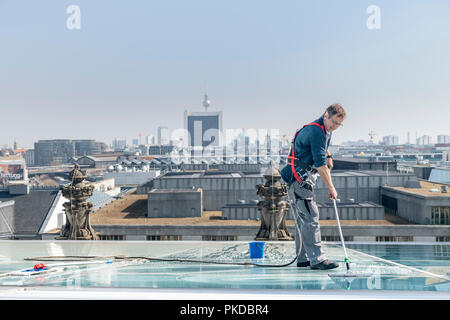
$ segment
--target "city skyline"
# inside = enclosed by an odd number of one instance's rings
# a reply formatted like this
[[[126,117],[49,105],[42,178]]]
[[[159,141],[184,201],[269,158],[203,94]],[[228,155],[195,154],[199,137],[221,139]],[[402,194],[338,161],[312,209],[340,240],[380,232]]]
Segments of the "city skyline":
[[[450,4],[443,1],[375,1],[351,1],[339,4],[332,1],[310,4],[292,1],[281,4],[266,1],[213,3],[206,1],[160,3],[153,1],[138,1],[130,3],[74,1],[4,2],[0,4],[0,27],[2,64],[0,109],[9,116],[1,125],[1,145],[17,142],[19,146],[30,147],[38,140],[53,139],[95,139],[109,144],[116,137],[136,138],[139,133],[156,135],[157,127],[168,127],[170,131],[183,129],[184,111],[203,112],[203,96],[206,90],[211,102],[208,112],[223,112],[223,129],[278,129],[289,138],[304,124],[318,118],[329,104],[341,102],[348,114],[343,127],[334,133],[332,143],[339,144],[346,141],[368,140],[369,131],[375,132],[377,141],[384,136],[397,135],[400,143],[407,140],[408,131],[413,144],[417,136],[449,134],[446,121],[450,115],[450,93],[447,88],[450,72],[448,35]],[[371,15],[367,10],[371,4],[380,7],[381,24],[379,29],[368,29],[367,22]],[[70,5],[78,6],[81,13],[79,29],[68,29],[67,22],[72,15],[66,11]]]
[[[408,143],[408,137],[401,139],[396,135],[382,136],[378,139],[374,139],[373,143],[377,145],[429,145],[450,144],[450,135],[444,135],[433,136],[425,135],[415,138],[410,138]],[[100,141],[94,138],[84,140],[91,140],[99,143],[103,143],[114,150],[125,149],[133,146],[138,147],[138,146],[161,145],[156,141],[157,136],[153,134],[145,135],[139,135],[141,136],[129,137],[114,137],[112,141]],[[331,143],[335,146],[342,146],[355,144],[361,142],[368,145],[372,143],[369,138],[367,139],[362,139],[343,141],[340,143]],[[34,144],[30,147],[20,145],[19,146],[15,140],[13,144],[0,144],[0,148],[15,149],[34,149]],[[255,139],[258,139],[262,143],[266,143],[265,141],[266,135],[261,133],[260,131],[257,136],[253,136],[250,140],[250,144],[253,145],[256,143]],[[290,140],[288,136],[284,135],[271,135],[269,130],[267,133],[273,139],[277,139],[281,141]],[[162,144],[178,146],[180,139],[168,139],[168,142]],[[56,138],[47,140],[81,140],[83,139],[63,138],[56,137]],[[228,139],[224,143],[225,145],[221,144],[218,146],[228,146],[232,145],[232,139]],[[240,131],[244,136],[248,136],[245,131]],[[47,141],[44,139],[40,139],[34,143],[41,141]],[[233,139],[238,139],[236,135]]]

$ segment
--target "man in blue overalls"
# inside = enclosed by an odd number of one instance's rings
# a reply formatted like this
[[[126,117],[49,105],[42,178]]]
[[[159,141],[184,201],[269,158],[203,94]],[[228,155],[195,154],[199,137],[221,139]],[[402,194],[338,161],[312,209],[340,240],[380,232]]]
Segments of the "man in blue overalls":
[[[282,179],[288,184],[291,197],[295,202],[294,208],[298,215],[298,219],[302,240],[302,247],[297,262],[297,267],[309,267],[322,270],[336,268],[338,264],[327,259],[321,247],[321,238],[319,222],[319,211],[314,198],[314,188],[318,173],[327,187],[329,199],[337,199],[337,193],[332,181],[330,171],[333,166],[332,157],[328,149],[332,132],[341,126],[346,114],[341,105],[335,104],[329,106],[320,118],[298,130],[294,138],[287,165],[281,170]],[[299,235],[296,229],[296,246],[297,252],[300,245]]]

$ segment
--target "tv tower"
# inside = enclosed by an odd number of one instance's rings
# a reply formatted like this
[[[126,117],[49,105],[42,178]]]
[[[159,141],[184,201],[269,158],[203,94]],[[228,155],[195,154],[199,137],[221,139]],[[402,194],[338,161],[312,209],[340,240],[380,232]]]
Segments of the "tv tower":
[[[204,99],[202,103],[205,109],[205,112],[207,112],[207,110],[210,106],[211,102],[208,97],[207,88],[207,84],[205,80],[205,90]]]
[[[208,97],[208,95],[209,94],[205,93],[203,102],[202,103],[205,109],[205,112],[207,112],[208,106],[209,108],[211,102]]]

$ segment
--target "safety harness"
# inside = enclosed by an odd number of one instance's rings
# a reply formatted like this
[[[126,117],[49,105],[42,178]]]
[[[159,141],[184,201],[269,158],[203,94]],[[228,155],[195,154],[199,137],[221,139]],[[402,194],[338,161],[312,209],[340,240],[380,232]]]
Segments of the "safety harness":
[[[289,156],[288,157],[291,161],[287,164],[291,166],[292,173],[296,180],[300,183],[303,181],[295,169],[295,166],[299,166],[306,171],[311,171],[312,167],[311,166],[304,163],[297,158],[295,156],[294,145],[295,147],[295,141],[298,134],[301,130],[307,126],[311,125],[315,125],[322,129],[322,130],[326,135],[326,132],[324,126],[316,122],[312,122],[303,126],[302,128],[297,131],[294,138],[292,142],[291,152]]]

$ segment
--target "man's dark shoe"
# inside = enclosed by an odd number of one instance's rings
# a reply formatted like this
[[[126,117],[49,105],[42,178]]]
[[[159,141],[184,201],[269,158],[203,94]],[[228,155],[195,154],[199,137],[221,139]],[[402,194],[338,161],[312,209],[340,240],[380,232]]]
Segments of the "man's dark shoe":
[[[311,269],[318,270],[326,270],[336,268],[340,266],[335,262],[331,262],[327,259],[318,264],[311,266]]]
[[[306,267],[310,266],[310,262],[308,261],[304,262],[297,262],[297,267]]]

